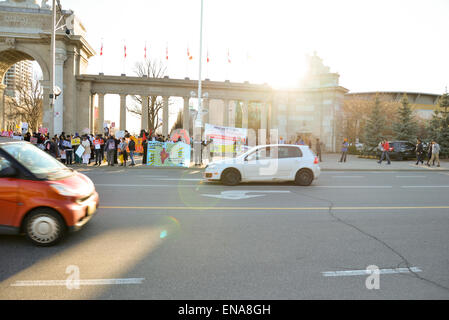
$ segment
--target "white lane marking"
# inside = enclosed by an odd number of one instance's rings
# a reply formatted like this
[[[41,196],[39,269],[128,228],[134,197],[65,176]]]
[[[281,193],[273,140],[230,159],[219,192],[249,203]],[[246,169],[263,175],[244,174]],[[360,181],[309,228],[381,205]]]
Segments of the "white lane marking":
[[[354,188],[359,189],[389,189],[394,187],[392,186],[311,186],[311,188],[332,188],[343,189],[347,188],[352,189]]]
[[[323,277],[331,277],[350,276],[371,275],[373,271],[367,270],[349,270],[345,271],[332,271],[322,272]],[[385,269],[379,269],[379,274],[396,274],[403,273],[418,272],[422,272],[422,270],[416,267],[411,267],[410,269],[408,268]]]
[[[204,179],[198,178],[158,178],[153,180],[164,181],[201,181]]]
[[[433,186],[425,185],[427,186],[401,186],[401,188],[449,188],[449,185],[445,185]]]
[[[364,176],[332,176],[332,178],[364,178]]]
[[[426,178],[426,176],[396,176],[396,178]]]
[[[210,197],[229,200],[235,200],[246,199],[265,196],[263,194],[261,195],[249,195],[246,193],[290,193],[290,191],[283,191],[275,190],[277,191],[253,190],[232,190],[230,191],[226,191],[220,192],[222,193],[218,195],[206,194],[202,194],[202,196]]]
[[[183,185],[169,184],[165,185],[157,184],[95,184],[96,187],[195,187],[198,186],[193,184],[187,185]]]
[[[93,279],[75,281],[81,286],[86,285],[112,285],[135,284],[141,284],[146,278],[126,278],[124,279]],[[45,286],[67,286],[68,280],[39,280],[35,281],[17,281],[10,286],[17,287],[22,287]],[[73,283],[71,281],[68,283]]]

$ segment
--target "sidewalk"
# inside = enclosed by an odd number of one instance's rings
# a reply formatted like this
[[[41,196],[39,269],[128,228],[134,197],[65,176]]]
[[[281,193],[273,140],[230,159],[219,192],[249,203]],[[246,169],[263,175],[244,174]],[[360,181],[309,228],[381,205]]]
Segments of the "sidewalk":
[[[431,170],[438,171],[449,171],[449,160],[440,160],[441,167],[431,166],[433,167],[428,167],[425,160],[423,165],[415,165],[416,160],[398,161],[392,160],[389,166],[385,160],[380,165],[376,162],[380,159],[369,159],[359,158],[355,155],[348,155],[346,162],[340,163],[339,161],[342,154],[332,153],[322,154],[322,162],[320,162],[320,167],[322,171],[427,171]]]

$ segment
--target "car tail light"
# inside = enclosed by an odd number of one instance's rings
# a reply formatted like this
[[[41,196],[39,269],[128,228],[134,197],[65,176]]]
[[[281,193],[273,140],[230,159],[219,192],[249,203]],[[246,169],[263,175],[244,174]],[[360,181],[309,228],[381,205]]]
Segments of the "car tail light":
[[[317,156],[316,157],[315,155],[314,164],[318,164],[319,162],[319,160]]]

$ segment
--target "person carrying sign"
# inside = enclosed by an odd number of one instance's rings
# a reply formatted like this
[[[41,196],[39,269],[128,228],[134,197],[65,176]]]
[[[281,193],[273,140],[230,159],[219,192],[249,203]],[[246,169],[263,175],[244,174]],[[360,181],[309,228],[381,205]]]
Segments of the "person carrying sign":
[[[96,159],[95,165],[96,165],[100,166],[103,160],[103,156],[102,145],[104,145],[104,142],[100,135],[97,135],[93,142],[95,154],[95,161]]]

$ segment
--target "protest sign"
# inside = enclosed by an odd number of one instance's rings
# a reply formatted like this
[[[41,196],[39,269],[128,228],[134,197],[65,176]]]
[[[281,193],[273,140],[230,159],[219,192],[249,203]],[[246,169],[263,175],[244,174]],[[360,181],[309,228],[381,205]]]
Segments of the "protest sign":
[[[147,165],[161,167],[159,166],[172,167],[189,167],[190,163],[190,159],[191,149],[190,145],[180,142],[176,143],[168,142],[156,142],[148,141]]]
[[[85,150],[85,149],[81,144],[76,151],[76,155],[79,157],[81,157],[83,154]]]

